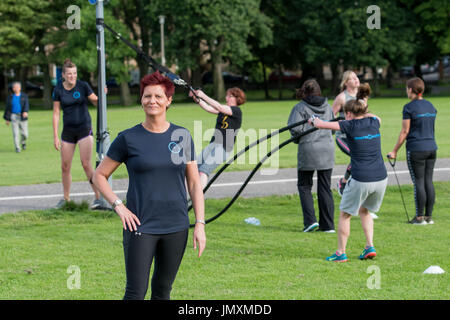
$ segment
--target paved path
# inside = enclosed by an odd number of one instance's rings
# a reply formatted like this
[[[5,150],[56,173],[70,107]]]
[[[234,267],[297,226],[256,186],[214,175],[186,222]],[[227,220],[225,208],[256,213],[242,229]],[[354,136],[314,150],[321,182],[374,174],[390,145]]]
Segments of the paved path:
[[[58,201],[62,198],[62,183],[54,183],[52,184],[45,184],[18,186],[0,187],[0,214],[10,212],[15,212],[25,210],[41,210],[54,207]],[[274,171],[263,170],[258,172],[250,182],[241,195],[243,197],[258,197],[274,195],[297,194],[297,174],[296,169],[291,168],[289,169],[281,169]],[[224,172],[206,193],[206,198],[218,198],[231,197],[235,194],[249,174],[249,171],[241,171],[239,172]],[[87,182],[72,182],[71,199],[77,201],[87,200],[91,202],[94,198],[92,190]],[[437,159],[434,177],[434,181],[450,181],[450,159]],[[395,167],[400,184],[412,184],[408,170],[405,162],[398,162]],[[118,180],[113,180],[113,190],[117,193],[120,198],[125,199],[128,183],[128,179],[122,179]],[[336,188],[337,180],[344,174],[346,165],[337,165],[334,169],[332,179],[332,187]],[[389,184],[393,186],[397,184],[392,167],[386,162],[389,179]]]

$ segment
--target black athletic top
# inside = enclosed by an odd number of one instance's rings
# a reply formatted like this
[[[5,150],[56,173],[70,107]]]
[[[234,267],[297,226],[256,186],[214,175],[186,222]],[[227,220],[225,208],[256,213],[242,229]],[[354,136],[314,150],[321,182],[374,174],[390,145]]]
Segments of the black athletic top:
[[[380,124],[377,118],[373,117],[366,117],[368,118],[339,121],[340,129],[342,132],[346,134],[350,150],[351,162],[351,174],[354,179],[361,182],[374,182],[383,180],[388,176],[381,152]]]
[[[406,139],[406,149],[410,151],[433,151],[437,150],[437,145],[435,141],[435,123],[437,111],[429,101],[421,99],[423,100],[414,100],[404,106],[403,111],[403,119],[410,119],[410,130]]]
[[[242,112],[240,108],[241,107],[233,106],[231,107],[232,113],[231,117],[220,112],[217,117],[215,129],[215,133],[211,139],[210,143],[222,143],[224,148],[228,152],[233,150],[234,144],[238,130],[241,126],[242,122]]]
[[[195,153],[193,141],[189,131],[184,128],[171,123],[169,129],[162,133],[154,133],[147,130],[140,124],[119,133],[107,152],[108,157],[119,162],[124,162],[127,168],[129,177],[129,185],[126,200],[126,207],[137,216],[141,224],[138,228],[138,232],[150,234],[166,234],[181,231],[189,228],[189,223],[185,182],[186,163],[195,160]]]
[[[88,109],[88,101],[87,97],[94,92],[87,82],[77,80],[76,85],[70,90],[65,89],[62,83],[58,84],[54,89],[52,97],[54,101],[59,101],[63,112],[63,125],[71,127],[91,127],[91,118]]]

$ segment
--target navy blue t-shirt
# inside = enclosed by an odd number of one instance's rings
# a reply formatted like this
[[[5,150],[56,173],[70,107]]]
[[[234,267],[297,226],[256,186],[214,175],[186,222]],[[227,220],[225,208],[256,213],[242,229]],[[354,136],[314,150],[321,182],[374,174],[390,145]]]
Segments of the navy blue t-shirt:
[[[406,139],[406,149],[410,151],[432,151],[437,150],[437,146],[434,133],[435,129],[435,122],[437,111],[429,101],[421,99],[423,100],[414,100],[404,106],[403,111],[403,120],[410,119],[410,130]]]
[[[366,118],[340,121],[339,123],[341,132],[346,134],[350,150],[351,164],[351,174],[354,179],[361,182],[374,182],[383,180],[388,176],[381,152],[380,124],[377,118],[373,117],[368,117]]]
[[[168,130],[163,133],[154,133],[147,130],[140,124],[119,133],[107,152],[107,156],[115,161],[125,163],[129,177],[129,185],[126,200],[126,207],[137,216],[141,223],[138,227],[138,232],[150,234],[166,234],[181,231],[189,228],[189,223],[185,182],[186,163],[195,160],[195,153],[193,141],[189,131],[184,128],[171,123]]]
[[[59,101],[63,112],[63,122],[64,126],[75,127],[91,127],[91,118],[88,109],[88,101],[87,97],[93,93],[93,91],[89,84],[83,81],[77,80],[76,85],[70,90],[65,89],[62,83],[58,84],[54,89],[52,97],[54,101]]]

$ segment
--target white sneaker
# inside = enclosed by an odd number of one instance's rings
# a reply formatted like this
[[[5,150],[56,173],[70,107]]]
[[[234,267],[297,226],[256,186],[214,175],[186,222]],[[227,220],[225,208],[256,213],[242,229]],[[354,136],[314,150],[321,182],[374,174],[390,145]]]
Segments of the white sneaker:
[[[375,213],[371,212],[368,213],[372,216],[372,219],[378,219],[379,218]]]
[[[60,200],[59,201],[55,207],[55,209],[61,209],[67,202],[64,198]]]
[[[322,232],[332,234],[336,233],[336,231],[334,230],[325,230]]]
[[[307,227],[306,226],[303,230],[303,232],[312,232],[316,230],[318,227],[319,229],[319,224],[316,222],[312,224]]]

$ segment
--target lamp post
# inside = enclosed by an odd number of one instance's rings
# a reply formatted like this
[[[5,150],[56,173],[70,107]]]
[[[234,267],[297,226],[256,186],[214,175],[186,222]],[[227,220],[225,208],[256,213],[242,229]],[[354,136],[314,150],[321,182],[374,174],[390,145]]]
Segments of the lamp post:
[[[104,0],[88,0],[92,4],[96,4],[96,31],[97,29],[96,38],[97,47],[98,67],[98,94],[97,117],[97,144],[96,149],[97,153],[96,166],[98,166],[105,156],[110,144],[110,139],[109,134],[107,131],[107,111],[106,94],[105,90],[106,86],[105,55],[104,26],[103,27],[104,19],[104,9],[103,11]],[[102,209],[110,209],[111,207],[107,201],[101,196],[100,200],[102,201]],[[109,184],[112,186],[111,176],[108,180]]]
[[[164,15],[160,15],[159,18],[160,27],[161,41],[161,62],[163,66],[166,66],[165,55],[164,35],[164,29],[165,17]]]

